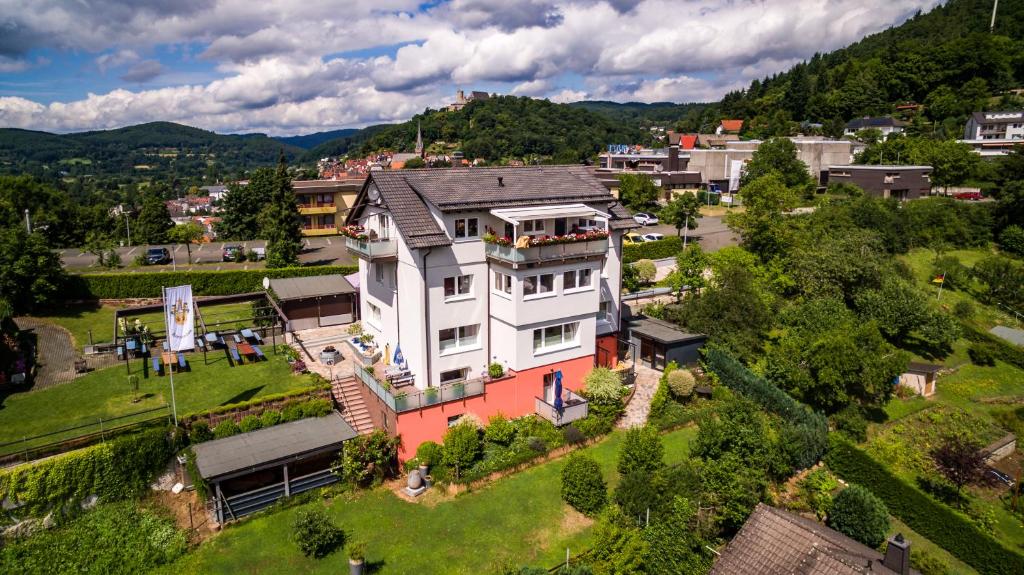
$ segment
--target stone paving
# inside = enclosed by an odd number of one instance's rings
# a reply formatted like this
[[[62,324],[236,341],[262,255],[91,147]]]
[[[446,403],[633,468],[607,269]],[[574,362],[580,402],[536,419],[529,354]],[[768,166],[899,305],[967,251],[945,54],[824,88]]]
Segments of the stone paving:
[[[634,393],[626,406],[624,415],[616,425],[621,428],[639,427],[645,425],[650,411],[651,400],[657,389],[662,373],[661,372],[637,363],[635,367],[636,376]]]
[[[40,389],[71,381],[76,377],[74,363],[77,355],[70,333],[64,328],[49,322],[35,318],[27,317],[14,318],[19,329],[25,331],[32,330],[36,335],[37,355],[38,365],[33,389]]]

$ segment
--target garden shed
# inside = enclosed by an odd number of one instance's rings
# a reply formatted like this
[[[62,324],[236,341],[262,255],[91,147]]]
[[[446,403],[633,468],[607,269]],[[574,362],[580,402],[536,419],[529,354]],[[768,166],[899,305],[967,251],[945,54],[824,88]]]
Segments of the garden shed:
[[[320,327],[350,323],[356,320],[358,291],[342,274],[273,279],[269,281],[269,289],[283,319],[286,323],[286,331],[298,331]]]
[[[913,390],[919,395],[926,397],[934,395],[936,388],[937,375],[943,366],[939,365],[919,362],[910,362],[907,369],[899,378],[899,384]]]
[[[282,498],[336,482],[339,478],[331,470],[345,441],[355,438],[357,434],[336,411],[327,416],[300,420],[199,444],[194,447],[196,467],[203,481],[210,486],[210,502],[216,519],[220,524],[260,510]]]
[[[699,351],[706,341],[708,336],[701,334],[693,334],[682,331],[674,324],[661,320],[640,315],[630,318],[626,323],[630,342],[638,355],[636,360],[643,365],[663,371],[668,362],[674,361],[680,366],[694,364],[700,359]]]

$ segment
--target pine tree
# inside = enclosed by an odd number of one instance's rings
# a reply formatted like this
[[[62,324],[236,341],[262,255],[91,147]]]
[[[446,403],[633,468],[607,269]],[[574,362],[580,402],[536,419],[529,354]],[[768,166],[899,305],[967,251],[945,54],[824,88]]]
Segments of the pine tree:
[[[142,206],[133,231],[136,236],[141,242],[151,244],[160,244],[168,242],[168,231],[174,227],[169,211],[160,194],[153,191],[144,195]]]
[[[286,162],[282,154],[273,179],[273,185],[268,202],[260,216],[262,235],[267,241],[267,268],[276,268],[297,265],[302,245],[301,238],[301,216],[299,215],[297,203],[288,173]]]
[[[256,239],[260,232],[260,217],[261,213],[269,203],[275,183],[275,171],[270,168],[259,168],[253,172],[247,185],[232,184],[223,200],[222,211],[222,220],[217,226],[218,235],[225,240],[249,240]]]

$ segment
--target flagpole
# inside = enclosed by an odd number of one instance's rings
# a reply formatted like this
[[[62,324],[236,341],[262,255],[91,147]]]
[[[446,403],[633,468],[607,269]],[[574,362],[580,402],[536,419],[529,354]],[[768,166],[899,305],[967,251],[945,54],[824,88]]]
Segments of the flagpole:
[[[173,365],[168,364],[168,370],[172,399],[172,408],[173,420],[175,427],[177,424],[176,403],[173,376]],[[168,352],[170,352],[170,327],[166,320],[168,320],[167,313],[168,312],[166,296],[166,288],[162,286],[163,303],[165,326],[165,339],[168,343]]]

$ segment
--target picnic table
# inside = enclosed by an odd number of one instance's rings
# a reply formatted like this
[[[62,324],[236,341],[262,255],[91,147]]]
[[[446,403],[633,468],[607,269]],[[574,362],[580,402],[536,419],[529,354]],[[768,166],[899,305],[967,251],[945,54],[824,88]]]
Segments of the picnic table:
[[[210,332],[205,334],[205,338],[207,342],[211,344],[215,344],[216,343],[218,339],[217,334],[216,332]]]
[[[251,329],[247,328],[243,328],[240,332],[241,336],[247,340],[255,338],[254,337],[254,333]]]
[[[251,357],[256,355],[256,353],[252,346],[248,343],[241,343],[236,346],[238,353],[246,357]]]
[[[168,370],[172,369],[174,365],[178,363],[177,354],[170,352],[164,352],[161,357],[163,363],[167,368]]]

